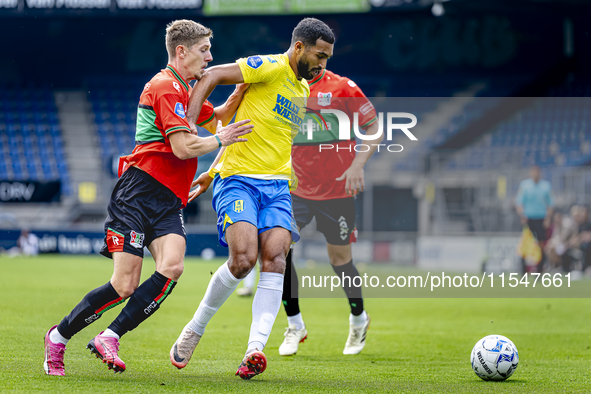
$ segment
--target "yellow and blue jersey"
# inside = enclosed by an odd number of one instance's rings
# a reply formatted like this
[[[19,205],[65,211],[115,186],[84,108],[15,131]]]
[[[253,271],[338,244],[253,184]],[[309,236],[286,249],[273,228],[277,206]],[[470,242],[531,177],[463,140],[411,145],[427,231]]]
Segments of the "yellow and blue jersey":
[[[260,179],[275,179],[292,180],[291,149],[293,137],[298,131],[304,118],[306,101],[310,91],[306,79],[298,80],[290,66],[288,54],[275,55],[253,56],[237,60],[245,82],[250,84],[237,111],[236,120],[250,119],[254,126],[253,131],[245,136],[248,141],[231,145],[227,147],[216,169],[222,178],[234,175]]]

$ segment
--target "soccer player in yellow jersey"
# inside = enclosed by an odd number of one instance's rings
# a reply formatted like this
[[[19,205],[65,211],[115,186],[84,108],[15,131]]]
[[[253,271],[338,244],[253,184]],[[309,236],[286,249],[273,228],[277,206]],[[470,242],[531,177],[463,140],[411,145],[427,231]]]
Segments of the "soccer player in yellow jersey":
[[[265,370],[267,362],[263,352],[281,303],[286,258],[291,242],[300,238],[293,220],[289,183],[292,177],[291,155],[292,133],[298,131],[304,115],[305,102],[310,93],[306,79],[312,79],[314,73],[325,69],[327,60],[333,53],[334,36],[330,28],[318,19],[308,18],[301,21],[293,31],[291,44],[286,54],[253,56],[238,60],[234,63],[213,67],[207,71],[191,95],[188,112],[189,123],[198,116],[200,107],[217,84],[250,84],[238,109],[236,120],[251,119],[254,128],[240,148],[236,148],[237,144],[227,147],[213,170],[200,176],[192,185],[200,188],[191,195],[192,199],[205,191],[214,178],[213,205],[218,217],[219,243],[229,247],[229,259],[215,273],[193,318],[185,327],[170,351],[171,363],[180,369],[187,365],[210,320],[240,282],[253,268],[260,253],[261,269],[259,282],[252,306],[252,322],[246,354],[236,373],[243,379],[249,379]]]

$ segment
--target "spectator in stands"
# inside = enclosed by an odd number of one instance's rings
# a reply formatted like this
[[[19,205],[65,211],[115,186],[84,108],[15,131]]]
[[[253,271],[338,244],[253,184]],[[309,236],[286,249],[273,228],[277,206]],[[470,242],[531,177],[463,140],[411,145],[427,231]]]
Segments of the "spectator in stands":
[[[579,227],[579,239],[581,251],[583,252],[583,262],[582,271],[587,274],[591,274],[591,224],[589,220],[589,209],[586,207],[582,207],[582,218],[581,223]]]
[[[516,200],[516,209],[522,224],[528,226],[542,248],[542,251],[547,239],[547,229],[550,227],[554,201],[551,194],[551,185],[549,181],[541,179],[540,167],[534,166],[530,170],[530,178],[521,181]],[[545,259],[543,255],[542,260],[538,265],[538,271],[541,271]],[[522,261],[525,273],[525,261]]]
[[[552,218],[552,229],[551,236],[545,246],[544,251],[550,265],[549,269],[562,267],[562,262],[569,245],[570,240],[577,235],[578,231],[577,225],[572,217],[565,215],[558,211],[555,211]],[[578,208],[576,205],[571,208],[571,216]]]
[[[576,211],[573,216],[575,222],[577,227],[577,234],[571,238],[568,243],[569,247],[562,260],[562,271],[569,272],[577,267],[573,264],[578,261],[582,264],[582,271],[586,271],[591,265],[591,223],[589,223],[589,209],[584,206],[580,206]]]
[[[28,229],[23,229],[17,241],[17,245],[20,249],[20,251],[23,255],[30,256],[36,256],[39,252],[38,237],[30,232]]]

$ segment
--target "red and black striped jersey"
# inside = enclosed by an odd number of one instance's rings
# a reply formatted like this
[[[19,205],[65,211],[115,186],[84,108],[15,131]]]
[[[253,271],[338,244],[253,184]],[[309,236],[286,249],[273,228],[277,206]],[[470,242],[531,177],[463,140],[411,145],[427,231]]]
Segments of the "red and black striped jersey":
[[[291,193],[302,198],[314,200],[325,200],[351,197],[346,194],[345,187],[345,181],[336,181],[351,165],[355,157],[355,137],[352,128],[347,140],[339,140],[339,124],[337,116],[333,114],[320,114],[321,109],[335,109],[344,112],[353,123],[354,117],[353,113],[357,113],[359,129],[364,129],[377,121],[376,110],[362,91],[352,80],[338,75],[325,69],[321,74],[309,82],[310,90],[310,95],[302,128],[294,138],[292,150],[292,162],[295,173],[298,179],[298,188]],[[319,144],[332,144],[335,148],[319,150]],[[310,130],[306,129],[311,124]]]
[[[169,189],[180,198],[184,206],[186,206],[191,185],[197,169],[198,162],[197,158],[182,160],[176,157],[173,153],[169,138],[171,134],[178,132],[191,132],[190,128],[185,116],[192,88],[170,64],[165,69],[153,77],[145,86],[140,98],[137,114],[136,137],[136,146],[131,155],[122,157],[122,163],[119,175],[130,166],[135,166],[143,170]],[[196,124],[200,126],[207,124],[214,118],[214,109],[210,101],[205,101]]]

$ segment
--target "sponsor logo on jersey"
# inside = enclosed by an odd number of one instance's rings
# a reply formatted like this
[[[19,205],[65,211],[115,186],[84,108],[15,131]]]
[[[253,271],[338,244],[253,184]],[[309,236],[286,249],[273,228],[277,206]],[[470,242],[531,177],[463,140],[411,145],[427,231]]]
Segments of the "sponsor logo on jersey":
[[[138,233],[132,230],[130,233],[130,245],[136,248],[141,248],[143,247],[144,235],[143,233]]]
[[[252,56],[248,58],[246,62],[248,66],[254,69],[256,69],[260,67],[262,65],[263,61],[261,57],[259,56]]]
[[[302,125],[302,119],[298,115],[300,111],[300,107],[296,105],[292,102],[281,95],[277,93],[277,98],[276,105],[272,112],[274,112],[298,126]]]
[[[234,204],[234,210],[237,214],[238,213],[242,212],[244,208],[243,205],[243,200],[236,200]]]
[[[366,115],[374,108],[372,103],[371,102],[367,102],[367,103],[360,107],[359,110],[362,115]]]
[[[180,117],[183,119],[184,119],[186,115],[185,110],[182,104],[183,103],[177,102],[175,106],[174,112]]]
[[[329,106],[331,103],[332,93],[330,92],[326,93],[320,92],[319,91],[317,95],[318,99],[318,105],[321,106]]]
[[[179,92],[180,92],[180,86],[175,80],[173,83],[173,87]]]

